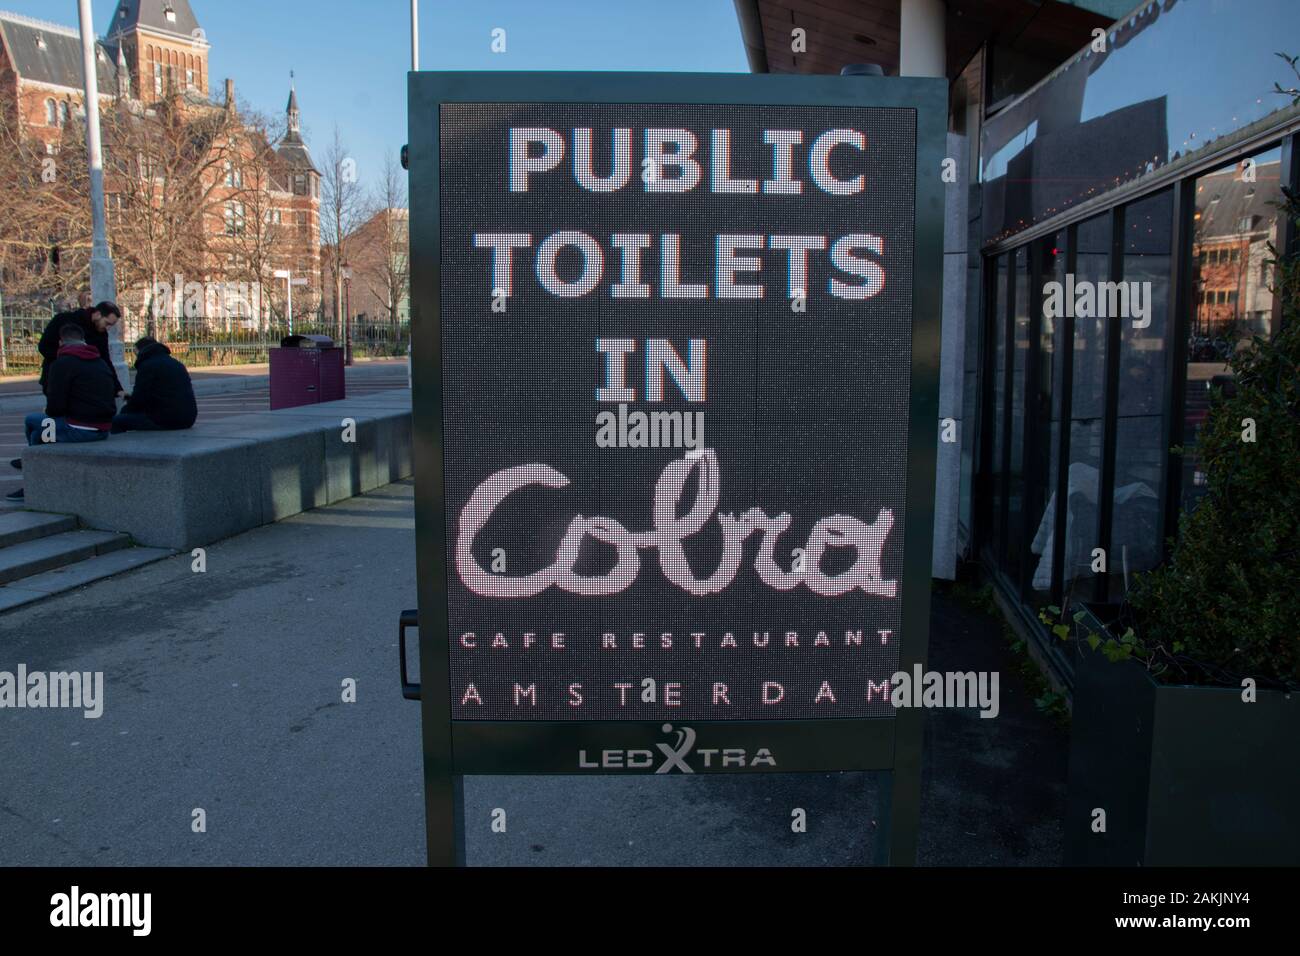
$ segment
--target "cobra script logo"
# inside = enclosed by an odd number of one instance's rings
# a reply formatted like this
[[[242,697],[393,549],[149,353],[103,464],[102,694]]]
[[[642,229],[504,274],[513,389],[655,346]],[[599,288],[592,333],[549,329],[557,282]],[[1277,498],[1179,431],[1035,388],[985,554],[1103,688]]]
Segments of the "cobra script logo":
[[[682,727],[675,730],[671,723],[665,723],[661,730],[666,734],[675,735],[675,743],[660,742],[655,745],[664,761],[654,770],[654,774],[667,774],[676,769],[682,773],[694,773],[695,769],[689,759],[694,754],[703,768],[741,768],[762,766],[775,767],[776,761],[768,748],[760,748],[751,756],[745,748],[695,748],[697,733],[692,727]],[[584,769],[647,770],[654,766],[655,752],[644,749],[608,749],[600,751],[596,760],[590,757],[585,749],[579,751],[578,767]]]

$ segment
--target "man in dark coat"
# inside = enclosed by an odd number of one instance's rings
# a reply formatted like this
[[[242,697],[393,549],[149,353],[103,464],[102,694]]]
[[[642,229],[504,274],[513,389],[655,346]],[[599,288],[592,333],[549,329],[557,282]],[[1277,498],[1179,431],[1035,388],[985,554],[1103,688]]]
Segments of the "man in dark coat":
[[[112,420],[112,433],[134,430],[171,430],[192,428],[197,416],[197,407],[191,380],[185,365],[172,357],[167,346],[148,336],[136,342],[135,382],[132,393],[121,413]]]
[[[80,325],[74,322],[67,322],[59,330],[60,346],[48,368],[45,383],[46,411],[27,414],[25,421],[27,444],[33,446],[48,442],[71,443],[102,440],[108,436],[116,409],[115,390],[117,380],[110,365],[104,361],[98,349],[87,344]],[[6,496],[12,500],[24,500],[24,491],[20,489]],[[16,466],[21,467],[21,460],[15,460]]]
[[[113,302],[105,301],[93,306],[56,314],[48,323],[39,341],[38,350],[42,358],[40,384],[42,391],[46,391],[49,370],[56,358],[60,347],[59,331],[64,325],[74,324],[81,329],[86,344],[96,349],[112,373],[115,388],[114,394],[121,394],[124,390],[118,379],[110,355],[108,343],[108,330],[122,317],[119,309]]]

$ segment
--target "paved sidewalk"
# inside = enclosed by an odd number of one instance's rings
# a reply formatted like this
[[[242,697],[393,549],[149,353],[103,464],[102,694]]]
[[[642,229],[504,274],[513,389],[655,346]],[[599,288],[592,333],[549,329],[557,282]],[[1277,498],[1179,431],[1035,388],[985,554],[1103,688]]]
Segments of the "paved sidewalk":
[[[0,864],[422,864],[425,852],[418,705],[400,698],[395,621],[415,597],[412,485],[404,482],[229,539],[207,549],[207,573],[192,573],[190,556],[177,556],[0,618],[0,669],[103,671],[105,711],[96,721],[68,711],[0,710]],[[470,864],[621,864],[810,865],[872,862],[879,774],[776,774],[735,776],[587,777],[480,777],[465,781]],[[981,720],[973,710],[928,713],[920,860],[925,865],[1059,865],[1067,742],[1065,733],[1034,709],[994,619],[936,594],[930,667],[940,670],[997,669],[1001,675],[1001,715]],[[790,833],[792,807],[808,811],[808,833]],[[357,680],[357,703],[341,704],[341,681]],[[507,811],[507,833],[490,832],[491,812]],[[193,809],[207,811],[207,833],[191,832]]]

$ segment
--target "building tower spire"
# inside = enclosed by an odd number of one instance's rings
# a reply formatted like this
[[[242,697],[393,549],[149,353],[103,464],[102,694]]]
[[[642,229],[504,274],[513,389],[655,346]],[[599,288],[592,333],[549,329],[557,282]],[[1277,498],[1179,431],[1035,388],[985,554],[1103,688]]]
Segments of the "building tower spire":
[[[287,125],[289,133],[300,134],[300,123],[299,112],[294,81],[294,72],[290,70],[291,88],[286,112],[287,114]]]
[[[120,34],[116,37],[117,47],[116,65],[117,87],[117,96],[122,99],[129,99],[131,94],[130,85],[130,76],[129,67],[125,55]]]

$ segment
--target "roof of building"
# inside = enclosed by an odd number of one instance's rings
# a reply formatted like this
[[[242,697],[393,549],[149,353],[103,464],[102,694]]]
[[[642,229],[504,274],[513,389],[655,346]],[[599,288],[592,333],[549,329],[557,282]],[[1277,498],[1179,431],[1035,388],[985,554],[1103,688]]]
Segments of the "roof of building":
[[[887,75],[897,75],[901,59],[901,0],[734,0],[742,39],[752,72],[838,74],[844,65],[868,63],[880,66]],[[944,17],[947,77],[954,79],[970,64],[986,41],[993,40],[1009,53],[1060,64],[1091,39],[1093,28],[1106,28],[1137,5],[1139,0],[947,0],[936,6]],[[791,30],[797,26],[805,31],[803,51],[794,47]]]
[[[305,170],[320,174],[312,161],[309,150],[300,134],[297,124],[298,107],[295,90],[291,87],[286,112],[290,119],[287,131],[276,148],[277,154],[288,167],[295,170]]]
[[[1242,235],[1260,230],[1277,215],[1274,203],[1281,199],[1280,161],[1260,162],[1256,167],[1254,181],[1245,181],[1236,167],[1202,177],[1197,183],[1196,203],[1200,213],[1195,226],[1195,239],[1198,243]]]
[[[81,36],[74,28],[0,10],[0,33],[15,72],[24,79],[79,90],[83,89]],[[116,48],[97,40],[97,74],[100,94],[113,94],[116,90]]]
[[[120,32],[129,32],[138,27],[187,39],[205,39],[188,0],[119,0],[107,33],[110,37]]]
[[[277,155],[290,167],[319,173],[312,161],[308,148],[297,133],[288,133],[276,149]]]

